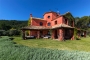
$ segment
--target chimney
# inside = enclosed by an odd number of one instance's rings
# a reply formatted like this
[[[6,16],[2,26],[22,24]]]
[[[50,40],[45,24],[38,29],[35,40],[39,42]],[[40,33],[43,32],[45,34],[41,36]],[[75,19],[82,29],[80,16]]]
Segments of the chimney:
[[[32,14],[30,14],[30,17],[32,17]]]

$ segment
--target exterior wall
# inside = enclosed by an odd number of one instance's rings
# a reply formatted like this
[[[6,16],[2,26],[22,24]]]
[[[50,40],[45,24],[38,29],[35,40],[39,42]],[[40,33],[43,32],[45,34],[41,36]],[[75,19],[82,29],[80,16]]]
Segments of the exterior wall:
[[[33,19],[32,21],[32,25],[36,26],[40,26],[40,22],[42,22],[44,27],[45,25],[46,27],[47,21],[37,20]]]
[[[45,25],[47,28],[47,23],[49,23],[50,21],[51,25],[52,26],[60,24],[64,24],[63,23],[65,24],[65,18],[62,16],[58,15],[55,13],[48,13],[44,15],[44,20],[47,20],[45,21],[37,19],[32,19],[32,25],[36,26],[40,26],[40,22],[42,22],[44,27]],[[56,35],[55,31],[57,30],[57,36],[59,40],[63,40],[65,36],[65,29],[61,28],[60,29],[56,29],[52,30],[52,34],[51,38],[54,39],[55,39],[55,33]],[[39,32],[39,34],[38,39],[40,36],[40,31],[30,31],[30,35],[37,36]],[[43,30],[42,32],[42,36],[45,36],[48,32],[48,30]],[[69,22],[68,19],[66,24],[68,25]],[[72,24],[74,28],[74,20],[72,23]],[[74,39],[73,35],[71,39],[73,40]],[[55,24],[55,21],[57,21],[57,24]],[[50,16],[50,18],[47,17]],[[67,29],[67,28],[66,27],[66,29]],[[70,31],[70,33],[71,33],[71,32]]]
[[[37,36],[37,31],[30,31],[30,35],[33,36]]]
[[[47,22],[47,23],[50,22],[51,22],[52,18],[53,18],[52,13],[48,13],[44,15],[44,20],[48,21]],[[50,16],[50,18],[47,17]]]
[[[64,38],[64,30],[63,29],[59,29],[59,35],[58,39],[62,41]]]
[[[62,24],[63,22],[63,17],[60,17],[52,21],[51,25],[53,26],[58,24]],[[55,24],[55,21],[57,21],[57,24]]]
[[[38,33],[38,31],[30,31],[31,34],[29,35],[37,37]],[[43,36],[47,35],[48,31],[49,30],[43,30],[42,33],[41,37],[42,36]],[[39,32],[40,34],[40,31]]]
[[[48,24],[50,21],[51,25],[51,27],[53,23],[52,20],[58,17],[60,15],[56,16],[58,15],[55,13],[48,13],[44,15],[44,20],[46,20]],[[50,18],[47,17],[50,16]],[[47,24],[46,25],[47,27]]]
[[[52,30],[52,33],[51,38],[54,39],[54,34],[55,36],[54,32],[55,34],[55,30]]]
[[[67,18],[67,23],[65,23],[65,18],[63,16],[63,23],[67,25],[68,25],[69,21],[68,23],[68,19]]]
[[[73,28],[74,26],[74,22],[73,20],[71,24],[72,26]],[[65,18],[63,16],[63,22],[65,25]],[[66,25],[70,25],[68,24],[70,23],[67,18],[67,22]]]
[[[54,19],[58,17],[59,16],[61,15],[54,13],[52,15],[52,19]]]

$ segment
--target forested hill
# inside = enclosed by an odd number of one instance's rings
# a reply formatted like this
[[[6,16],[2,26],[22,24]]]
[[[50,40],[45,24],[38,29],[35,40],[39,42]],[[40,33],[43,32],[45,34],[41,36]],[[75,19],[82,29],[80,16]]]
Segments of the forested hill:
[[[0,30],[8,30],[12,28],[16,29],[20,29],[22,27],[27,26],[27,21],[23,21],[13,20],[0,20]]]
[[[20,29],[20,28],[28,25],[28,20],[24,21],[12,20],[0,20],[0,30],[8,30],[12,28],[16,29]],[[78,28],[88,30],[89,29],[90,31],[90,16],[85,16],[81,17],[77,17],[73,18],[75,19],[75,27]]]

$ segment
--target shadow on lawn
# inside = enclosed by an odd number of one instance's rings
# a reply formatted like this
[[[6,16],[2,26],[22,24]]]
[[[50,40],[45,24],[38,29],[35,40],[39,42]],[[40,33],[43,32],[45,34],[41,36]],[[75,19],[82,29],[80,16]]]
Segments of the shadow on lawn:
[[[76,38],[76,40],[82,40],[80,38]]]
[[[14,38],[12,37],[9,38],[10,40],[14,40]]]

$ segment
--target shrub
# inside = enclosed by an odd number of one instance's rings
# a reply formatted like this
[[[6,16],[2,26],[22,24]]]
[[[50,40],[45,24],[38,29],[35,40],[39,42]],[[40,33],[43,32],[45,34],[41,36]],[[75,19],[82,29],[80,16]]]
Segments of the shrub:
[[[20,31],[15,29],[11,29],[9,32],[10,37],[11,36],[20,35]]]
[[[4,31],[5,33],[5,30],[0,30],[0,36],[4,35],[3,34]]]

